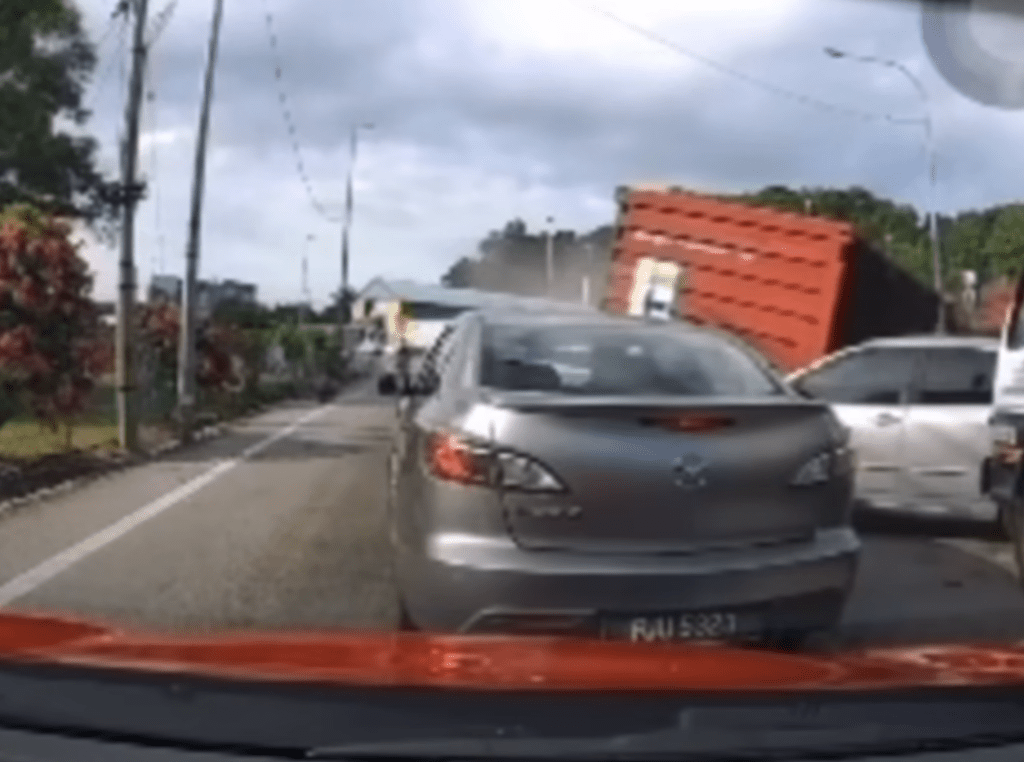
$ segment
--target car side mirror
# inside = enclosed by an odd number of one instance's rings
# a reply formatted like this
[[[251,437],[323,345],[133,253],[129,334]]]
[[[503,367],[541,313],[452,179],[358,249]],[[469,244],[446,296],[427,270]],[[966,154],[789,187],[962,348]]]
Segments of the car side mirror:
[[[397,394],[399,386],[396,375],[391,373],[379,377],[377,386],[379,394],[385,396],[392,396]]]

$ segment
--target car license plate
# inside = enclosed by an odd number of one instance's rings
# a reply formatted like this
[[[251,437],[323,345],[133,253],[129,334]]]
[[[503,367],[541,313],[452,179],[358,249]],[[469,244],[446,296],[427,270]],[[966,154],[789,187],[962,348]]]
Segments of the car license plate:
[[[606,638],[641,643],[702,640],[718,640],[754,632],[758,630],[756,618],[747,612],[705,611],[664,614],[611,617],[604,621],[603,633]]]

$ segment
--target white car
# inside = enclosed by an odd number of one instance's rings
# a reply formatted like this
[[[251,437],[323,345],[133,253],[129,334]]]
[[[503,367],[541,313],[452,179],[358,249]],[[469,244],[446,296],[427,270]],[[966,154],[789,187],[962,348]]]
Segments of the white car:
[[[355,348],[355,353],[367,356],[380,356],[384,351],[384,347],[382,342],[371,337],[366,337]]]
[[[831,402],[836,415],[851,431],[857,466],[855,486],[858,499],[876,507],[993,520],[1000,519],[995,503],[982,493],[982,466],[991,448],[987,424],[991,409],[998,342],[989,338],[933,335],[878,339],[837,352],[787,377],[795,389],[806,396]]]

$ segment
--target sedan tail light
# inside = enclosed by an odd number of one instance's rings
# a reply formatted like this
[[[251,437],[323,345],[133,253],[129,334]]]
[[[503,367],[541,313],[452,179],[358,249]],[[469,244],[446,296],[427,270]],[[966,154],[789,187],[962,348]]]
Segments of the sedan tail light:
[[[438,478],[459,483],[477,485],[487,485],[492,483],[494,463],[490,451],[485,448],[474,446],[453,435],[444,433],[432,433],[427,436],[425,454],[428,467],[431,473]]]
[[[470,442],[451,433],[435,432],[427,435],[425,442],[425,461],[431,474],[440,479],[470,485],[487,486],[497,489],[536,492],[563,492],[567,489],[550,470],[535,460],[522,454],[494,449],[486,445]]]

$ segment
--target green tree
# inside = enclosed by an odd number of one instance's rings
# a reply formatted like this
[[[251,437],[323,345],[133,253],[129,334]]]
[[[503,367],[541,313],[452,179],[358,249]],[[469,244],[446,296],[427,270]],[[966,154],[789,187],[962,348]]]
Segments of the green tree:
[[[271,327],[274,321],[274,313],[263,305],[229,301],[218,304],[214,311],[213,316],[214,321],[226,325],[230,325],[242,329],[265,329]]]
[[[1024,260],[1024,205],[1014,204],[1003,208],[996,216],[990,233],[982,251],[991,275],[1013,274],[1020,271],[1022,260]]]
[[[984,253],[998,210],[989,210],[984,212],[973,211],[962,213],[953,219],[941,220],[943,224],[940,226],[943,260],[947,274],[954,277],[959,270],[973,270],[977,272],[980,280],[985,281],[998,274],[991,266],[991,262]]]
[[[95,168],[96,141],[61,128],[84,124],[89,114],[82,106],[82,93],[96,62],[93,48],[84,35],[79,11],[70,0],[3,0],[0,4],[0,209],[14,202],[30,202],[43,211],[92,219],[113,208],[105,202],[107,186]]]
[[[474,264],[473,260],[468,257],[462,257],[442,276],[441,281],[442,285],[451,288],[468,288],[474,286],[474,278],[473,276]]]

